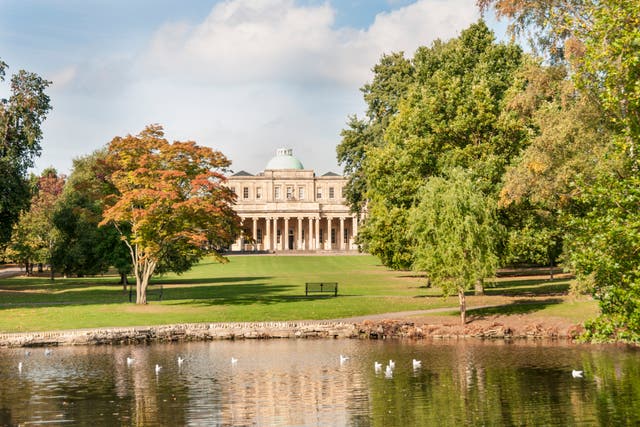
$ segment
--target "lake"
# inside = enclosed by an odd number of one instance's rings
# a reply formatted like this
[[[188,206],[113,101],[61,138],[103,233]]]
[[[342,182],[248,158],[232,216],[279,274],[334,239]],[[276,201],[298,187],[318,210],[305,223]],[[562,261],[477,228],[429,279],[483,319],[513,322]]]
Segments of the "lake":
[[[289,340],[222,341],[134,346],[92,346],[52,348],[50,356],[42,348],[26,349],[0,349],[0,425],[82,425],[105,426],[119,425],[268,426],[365,426],[558,425],[640,425],[640,351],[626,347],[579,345],[551,341],[486,342],[470,339],[453,341],[357,340]],[[389,359],[396,362],[390,375],[384,375]],[[419,360],[422,366],[413,368],[413,359]],[[582,377],[572,375],[573,370],[583,371]],[[377,373],[374,367],[376,361],[382,365]],[[180,365],[177,360],[178,355],[186,360]]]

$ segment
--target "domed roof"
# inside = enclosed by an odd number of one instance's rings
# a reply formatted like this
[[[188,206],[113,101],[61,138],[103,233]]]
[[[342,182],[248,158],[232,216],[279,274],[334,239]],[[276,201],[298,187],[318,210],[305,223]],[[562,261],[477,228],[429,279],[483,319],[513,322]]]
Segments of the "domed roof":
[[[288,148],[282,148],[278,149],[275,157],[270,160],[264,170],[298,169],[301,170],[304,168],[301,162],[296,158],[292,154],[292,149]]]

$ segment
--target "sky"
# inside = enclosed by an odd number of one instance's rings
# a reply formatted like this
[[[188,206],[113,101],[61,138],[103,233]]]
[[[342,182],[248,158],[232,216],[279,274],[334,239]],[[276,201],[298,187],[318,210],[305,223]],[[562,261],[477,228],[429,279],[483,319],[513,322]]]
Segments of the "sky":
[[[363,115],[366,107],[359,89],[372,78],[371,69],[384,53],[402,51],[410,58],[418,46],[428,46],[436,39],[448,40],[480,18],[474,0],[206,0],[0,0],[0,58],[9,65],[7,78],[21,68],[36,73],[53,82],[47,91],[53,107],[43,126],[42,154],[36,161],[35,173],[51,165],[67,175],[72,169],[72,160],[105,146],[113,137],[139,133],[147,124],[161,123],[169,140],[192,140],[220,151],[232,161],[232,171],[261,172],[278,147],[290,147],[306,168],[321,174],[330,171],[341,173],[335,150],[350,114]],[[503,25],[487,19],[499,38],[504,37]],[[0,86],[0,98],[9,97],[7,82]]]

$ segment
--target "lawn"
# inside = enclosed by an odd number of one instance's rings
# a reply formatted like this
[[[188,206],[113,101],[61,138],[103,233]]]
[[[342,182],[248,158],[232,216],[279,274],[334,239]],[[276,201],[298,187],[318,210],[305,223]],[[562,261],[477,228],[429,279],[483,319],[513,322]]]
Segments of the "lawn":
[[[167,275],[153,279],[153,287],[163,286],[163,301],[156,301],[152,295],[148,305],[138,306],[128,302],[128,295],[114,277],[59,279],[52,282],[45,278],[24,278],[0,279],[0,331],[7,332],[200,322],[270,321],[333,319],[391,312],[457,307],[457,297],[443,298],[439,290],[425,287],[425,278],[412,272],[399,272],[386,269],[373,256],[230,256],[228,264],[218,264],[208,258],[183,275]],[[530,302],[540,299],[539,306],[530,303],[528,310],[554,310],[561,315],[576,316],[566,295],[569,287],[569,279],[561,279],[550,282],[541,277],[536,279],[520,280],[502,279],[483,296],[468,296],[469,307],[504,304],[505,310],[511,310],[521,301]],[[304,283],[317,281],[339,282],[338,298],[317,294],[305,296]]]

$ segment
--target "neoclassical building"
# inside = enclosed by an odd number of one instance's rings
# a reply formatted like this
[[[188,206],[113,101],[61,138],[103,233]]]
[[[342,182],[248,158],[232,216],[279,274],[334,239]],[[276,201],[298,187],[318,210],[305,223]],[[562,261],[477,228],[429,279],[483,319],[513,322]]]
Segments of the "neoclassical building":
[[[299,251],[356,251],[358,248],[354,240],[357,230],[358,222],[344,202],[343,191],[346,179],[339,175],[331,172],[318,177],[311,169],[305,169],[300,161],[292,155],[292,149],[281,148],[266,166],[264,171],[256,175],[243,171],[238,172],[229,177],[227,185],[238,195],[235,210],[242,219],[244,232],[230,249],[234,251],[263,251],[276,252]]]

